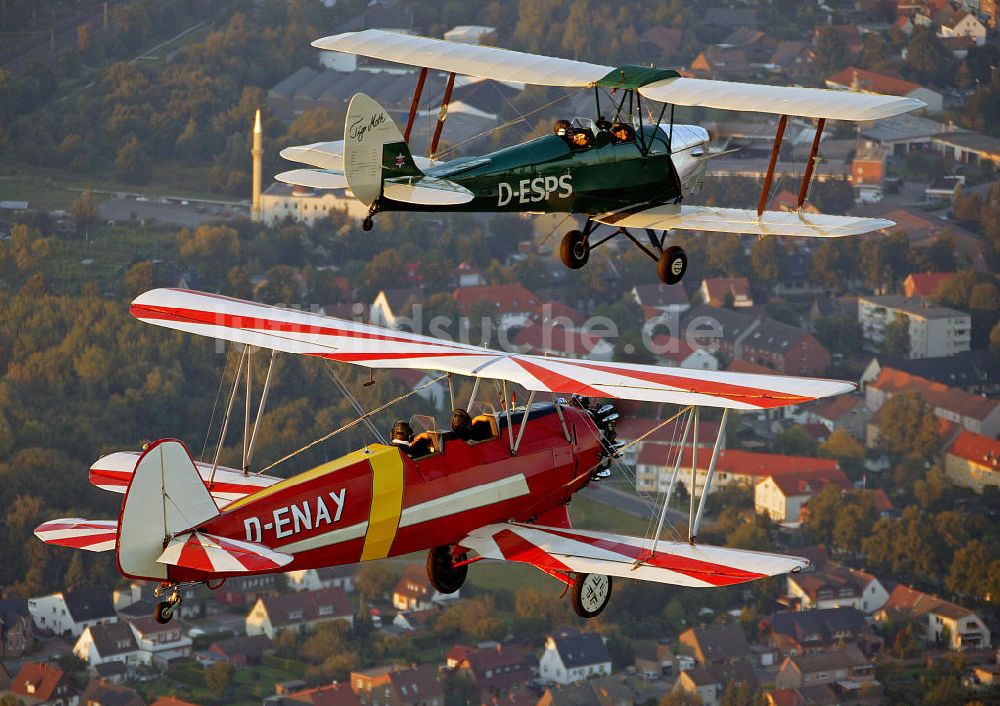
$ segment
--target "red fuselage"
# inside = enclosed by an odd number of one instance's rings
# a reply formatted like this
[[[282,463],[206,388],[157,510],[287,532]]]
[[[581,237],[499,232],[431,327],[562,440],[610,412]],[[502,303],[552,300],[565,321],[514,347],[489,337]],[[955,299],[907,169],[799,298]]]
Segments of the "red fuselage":
[[[283,571],[331,566],[400,555],[458,543],[470,532],[485,525],[509,520],[529,522],[566,504],[574,493],[586,485],[600,457],[601,435],[588,412],[574,406],[562,406],[564,424],[554,406],[536,406],[529,416],[516,455],[511,454],[511,438],[503,412],[491,422],[495,436],[481,441],[465,441],[446,434],[434,435],[435,452],[415,460],[397,446],[373,445],[249,495],[196,529],[212,535],[261,543],[295,558]],[[171,565],[170,581],[202,580],[237,574],[207,574]],[[513,439],[517,439],[524,415],[520,409],[513,414]]]

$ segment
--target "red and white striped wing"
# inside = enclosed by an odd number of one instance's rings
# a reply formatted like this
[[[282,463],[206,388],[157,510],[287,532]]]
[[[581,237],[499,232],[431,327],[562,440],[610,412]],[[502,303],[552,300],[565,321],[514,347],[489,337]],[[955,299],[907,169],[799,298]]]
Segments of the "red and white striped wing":
[[[212,477],[212,465],[204,462],[194,462],[198,471],[220,509],[235,501],[277,482],[281,479],[272,476],[251,474],[245,475],[240,470],[219,466],[215,472],[214,482],[209,487],[209,481]],[[112,453],[99,459],[91,466],[89,473],[90,482],[96,487],[113,492],[124,494],[132,480],[141,452],[128,451]]]
[[[109,551],[115,548],[118,531],[118,522],[114,520],[87,520],[80,518],[65,518],[46,522],[38,526],[33,533],[44,543],[96,552]]]
[[[225,573],[236,572],[251,573],[275,571],[291,562],[294,557],[270,549],[260,544],[220,537],[199,532],[190,532],[174,537],[157,560],[161,563],[209,573]]]
[[[141,294],[132,304],[131,313],[142,321],[186,332],[287,352],[315,356],[376,368],[411,368],[506,380],[535,391],[738,409],[763,409],[801,403],[854,390],[855,384],[843,381],[683,369],[634,364],[591,361],[502,352],[325,316],[184,290],[160,289]]]
[[[659,541],[655,556],[651,557],[652,540],[601,532],[508,523],[488,525],[471,533],[459,544],[487,558],[528,563],[548,572],[594,573],[690,587],[714,587],[731,585],[766,577],[801,570],[811,563],[804,558],[761,552],[678,542]]]

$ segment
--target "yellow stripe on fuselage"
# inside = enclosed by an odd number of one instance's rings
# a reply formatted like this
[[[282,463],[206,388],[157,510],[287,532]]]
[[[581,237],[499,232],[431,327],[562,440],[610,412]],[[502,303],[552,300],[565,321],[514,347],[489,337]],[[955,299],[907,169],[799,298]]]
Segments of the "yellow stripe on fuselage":
[[[382,447],[384,450],[371,456],[369,460],[372,470],[372,496],[370,516],[361,561],[365,561],[387,557],[398,529],[402,508],[404,477],[404,463],[399,449]]]

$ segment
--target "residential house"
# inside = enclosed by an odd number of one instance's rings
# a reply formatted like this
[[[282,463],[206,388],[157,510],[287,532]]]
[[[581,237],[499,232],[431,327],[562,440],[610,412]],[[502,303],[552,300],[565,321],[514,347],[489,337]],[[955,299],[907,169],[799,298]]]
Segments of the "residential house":
[[[685,28],[670,28],[658,23],[638,36],[644,50],[643,55],[657,58],[657,65],[669,65],[675,62],[685,40]]]
[[[73,646],[73,653],[82,660],[87,661],[92,669],[99,665],[111,662],[122,662],[128,667],[138,666],[141,662],[140,651],[133,633],[128,624],[123,622],[97,624],[86,628]]]
[[[741,627],[737,622],[722,624],[715,624],[698,628],[689,628],[680,634],[679,642],[695,659],[700,666],[713,666],[731,663],[750,658],[751,652]]]
[[[26,661],[12,680],[7,694],[24,703],[34,706],[76,706],[79,701],[79,693],[69,675],[56,665]]]
[[[271,641],[266,635],[258,634],[259,635],[239,636],[212,643],[207,651],[237,666],[256,666],[260,664],[262,656],[274,653],[274,648]]]
[[[934,305],[924,299],[911,299],[895,295],[865,296],[859,298],[858,320],[866,343],[873,348],[880,348],[884,341],[886,327],[900,318],[908,321],[910,342],[909,358],[928,358],[953,355],[970,349],[971,335],[971,316],[967,313],[945,307]]]
[[[940,113],[943,109],[943,95],[934,90],[906,80],[899,76],[871,71],[851,66],[844,69],[826,78],[825,83],[827,88],[835,90],[850,90],[859,92],[889,95],[914,98],[923,101],[927,106],[926,110],[931,113]]]
[[[311,688],[292,691],[264,699],[264,706],[299,706],[303,704],[310,704],[314,706],[360,706],[364,703],[358,695],[354,693],[349,684],[334,682],[333,683]]]
[[[848,644],[857,645],[864,651],[869,648],[873,637],[865,616],[861,611],[851,607],[790,612],[780,612],[762,619],[760,626],[761,640],[784,656],[790,656],[810,654],[838,649]]]
[[[150,706],[200,706],[197,704],[179,699],[174,696],[161,696],[151,703]]]
[[[982,46],[986,44],[987,26],[972,12],[960,11],[941,22],[938,32],[938,36],[943,38],[968,37],[974,40],[976,46]]]
[[[369,323],[378,326],[394,329],[412,326],[414,312],[413,307],[423,301],[422,292],[416,288],[410,287],[384,290],[380,290],[373,301],[369,309]]]
[[[974,395],[994,397],[1000,396],[1000,366],[995,365],[989,349],[977,349],[945,357],[914,359],[904,359],[882,356],[874,357],[863,373],[861,380],[863,384],[876,380],[883,367],[888,367],[950,387],[957,388]]]
[[[856,438],[863,439],[865,434],[865,428],[867,421],[867,409],[864,398],[854,395],[841,395],[818,401],[803,411],[804,423],[821,424],[830,432],[841,430],[846,431]]]
[[[355,590],[357,581],[356,574],[358,566],[353,564],[335,566],[312,569],[298,570],[285,573],[288,587],[296,591],[312,591],[329,588],[340,588],[346,593],[351,593]]]
[[[686,291],[683,286],[671,285],[666,285],[662,283],[635,285],[631,291],[632,298],[642,307],[655,310],[663,314],[682,314],[690,308],[690,302]]]
[[[837,486],[846,490],[852,487],[848,477],[838,468],[831,469],[819,469],[796,471],[769,476],[755,485],[755,510],[759,513],[767,513],[774,521],[786,523],[799,523],[803,505],[829,485]]]
[[[28,609],[36,627],[41,631],[50,631],[58,636],[67,633],[78,638],[86,627],[108,622],[116,622],[118,618],[111,601],[110,597],[104,589],[94,588],[81,590],[61,592],[28,600]]]
[[[744,683],[749,685],[752,691],[759,687],[759,682],[750,663],[744,660],[739,660],[734,662],[712,666],[699,666],[681,672],[674,686],[674,690],[679,690],[698,698],[703,706],[719,706],[724,692],[727,686],[732,683]]]
[[[765,692],[767,706],[840,706],[841,700],[833,689],[825,684],[812,687],[773,689]]]
[[[716,277],[703,279],[699,289],[700,298],[703,303],[715,307],[727,307],[744,308],[753,307],[754,303],[750,289],[749,280],[745,277]]]
[[[952,204],[960,193],[960,186],[964,184],[965,176],[942,176],[932,180],[924,190],[925,200],[930,203],[936,202]]]
[[[864,40],[859,27],[855,24],[821,24],[814,27],[813,38],[814,47],[823,32],[830,31],[840,35],[846,45],[847,49],[850,54],[858,54],[863,47]]]
[[[860,203],[876,203],[881,201],[887,151],[878,145],[867,145],[859,148],[851,161],[851,173],[849,178],[855,193],[855,200]]]
[[[745,51],[740,48],[723,47],[719,45],[710,45],[696,56],[689,65],[687,73],[696,78],[701,78],[719,80],[732,80],[750,77],[753,72],[753,67],[749,61]]]
[[[430,608],[419,610],[403,611],[399,611],[393,619],[392,624],[401,630],[415,633],[429,630],[434,619],[443,611],[439,604],[435,604]]]
[[[936,644],[958,651],[991,647],[991,634],[983,620],[972,610],[929,594],[924,593],[900,583],[894,589],[885,605],[876,615],[877,622],[889,620],[913,620],[919,636],[927,644]]]
[[[460,645],[455,645],[446,656],[446,663],[458,675],[468,679],[478,691],[485,704],[493,697],[501,695],[517,684],[525,682],[534,678],[534,673],[531,656],[521,645],[504,645],[493,643],[473,648]]]
[[[545,690],[534,706],[604,706],[595,688],[593,679],[565,685],[558,684]]]
[[[929,297],[933,296],[939,286],[951,280],[955,274],[954,272],[935,272],[933,273],[911,273],[904,279],[902,287],[904,296],[908,298],[917,297]]]
[[[902,156],[912,151],[922,152],[931,151],[933,138],[945,130],[946,125],[924,117],[915,116],[911,113],[865,124],[861,129],[861,137],[868,142],[885,147],[891,155]]]
[[[692,329],[689,333],[696,343],[714,353],[716,349],[733,360],[741,360],[758,365],[778,373],[790,375],[822,375],[830,365],[831,355],[814,336],[802,329],[768,318],[722,308],[701,305],[687,314],[686,325]]]
[[[367,706],[444,706],[444,686],[440,675],[433,665],[419,665],[409,668],[394,666],[377,668],[351,674],[351,688],[360,699],[361,703]]]
[[[219,589],[213,592],[213,600],[223,605],[236,606],[246,606],[254,604],[260,597],[278,594],[278,574],[254,574],[247,576],[237,576],[229,577]]]
[[[352,625],[354,612],[343,590],[338,588],[332,588],[316,591],[306,591],[259,598],[248,614],[246,620],[246,635],[265,635],[271,639],[284,630],[295,630],[301,633],[312,629],[315,625],[332,620],[343,620]]]
[[[851,681],[861,683],[875,683],[875,667],[856,645],[848,645],[842,650],[837,650],[790,656],[784,660],[774,681],[776,688],[798,688],[832,684],[844,681]]]
[[[103,679],[92,679],[87,685],[80,697],[80,706],[146,706],[144,701],[134,689],[109,682]]]
[[[557,326],[529,323],[518,331],[512,342],[516,350],[537,355],[551,355],[608,362],[613,359],[614,345],[600,336],[573,327]]]
[[[611,658],[602,636],[597,633],[585,633],[573,628],[562,628],[546,636],[544,651],[539,663],[539,675],[541,679],[565,685],[591,677],[611,674]]]
[[[175,661],[191,656],[193,643],[190,637],[183,635],[179,622],[171,622],[164,624],[159,623],[151,616],[131,619],[128,623],[135,637],[139,650],[139,659],[143,664],[156,666],[164,669]]]
[[[797,79],[812,72],[811,62],[814,56],[812,48],[804,41],[784,40],[779,42],[773,53],[765,65],[770,71],[790,79]]]
[[[0,599],[0,658],[18,657],[33,650],[35,642],[35,630],[32,618],[28,608],[28,601],[22,598]]]
[[[808,471],[835,473],[839,471],[839,464],[833,459],[763,453],[733,449],[724,449],[718,454],[711,492],[728,485],[741,485],[752,488],[767,477]],[[665,492],[672,474],[676,455],[667,445],[645,441],[640,444],[636,462],[636,488],[641,492]],[[703,430],[711,433],[711,427],[699,430],[698,443],[700,450],[696,459],[695,489],[699,496],[703,491],[712,455],[711,451],[705,448],[715,441],[717,434],[702,434]],[[694,461],[691,446],[693,440],[690,436],[681,458],[681,467],[689,470],[679,477],[685,484],[689,483],[690,468]],[[678,432],[676,439],[678,444],[683,432]]]
[[[656,356],[659,364],[665,367],[675,367],[699,370],[719,370],[719,360],[706,349],[701,347],[693,348],[684,340],[680,338],[669,338],[663,335],[653,337],[649,350]]]
[[[888,399],[898,394],[918,393],[940,418],[962,427],[968,431],[988,437],[1000,436],[1000,401],[976,395],[888,367],[883,367],[876,378],[865,385],[865,397],[870,416],[874,415]],[[873,445],[877,439],[869,437],[869,445]]]
[[[978,434],[963,430],[945,452],[944,469],[947,476],[954,484],[972,489],[977,493],[982,494],[985,488],[991,487],[1000,489],[1000,441]]]
[[[468,317],[477,312],[488,313],[500,330],[515,326],[524,327],[543,302],[538,296],[519,283],[511,284],[459,287],[453,292],[461,317]],[[475,309],[480,302],[485,302],[489,305],[488,309]]]
[[[643,485],[651,487],[657,482],[655,476],[666,463],[669,446],[681,443],[685,425],[683,420],[677,420],[661,425],[661,420],[630,416],[624,416],[616,423],[617,439],[628,443],[621,451],[623,462],[630,467],[636,464],[640,450],[647,445],[654,445],[661,448],[649,450],[649,461]],[[719,430],[718,422],[701,418],[698,425],[697,440],[699,448],[712,449]],[[694,442],[694,433],[690,431],[684,445],[691,446]],[[725,448],[724,437],[720,448]],[[636,443],[641,436],[644,441]]]
[[[795,610],[805,611],[849,607],[870,615],[882,607],[888,599],[889,594],[879,580],[873,575],[857,569],[848,568],[834,562],[825,562],[823,566],[789,575],[787,579],[786,603]]]
[[[430,609],[438,605],[450,603],[460,598],[460,591],[450,594],[443,594],[434,590],[423,566],[411,565],[406,568],[393,590],[392,597],[393,606],[399,611],[420,611]]]

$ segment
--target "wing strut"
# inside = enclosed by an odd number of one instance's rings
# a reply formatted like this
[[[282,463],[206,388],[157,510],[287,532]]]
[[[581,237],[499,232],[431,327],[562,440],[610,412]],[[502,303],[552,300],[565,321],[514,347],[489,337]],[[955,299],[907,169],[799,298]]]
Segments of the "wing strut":
[[[424,86],[428,70],[426,66],[421,69],[409,111],[408,118],[404,131],[404,142],[409,143],[411,133],[420,99]]]
[[[689,537],[689,543],[694,543],[698,534],[708,495],[709,495],[717,461],[726,429],[729,409],[724,409],[720,423],[718,434],[713,449],[712,455],[707,473],[705,482],[697,513],[694,518],[692,527]]]
[[[762,216],[766,206],[777,160],[779,154],[784,131],[787,124],[787,115],[782,115],[779,121],[777,131],[774,140],[768,169],[762,189],[758,204],[757,213],[758,219]]]
[[[817,123],[816,130],[802,180],[797,200],[797,209],[801,209],[807,195],[814,168],[816,161],[822,133],[826,122],[826,118],[819,118]]]
[[[438,117],[429,152],[429,158],[434,159],[436,154],[443,126],[447,117],[447,112],[455,82],[456,75],[453,71],[449,76]]]

